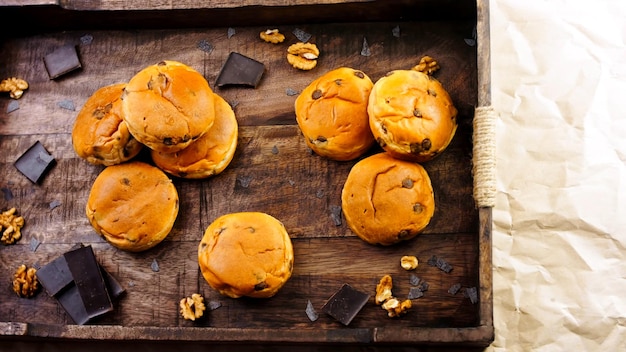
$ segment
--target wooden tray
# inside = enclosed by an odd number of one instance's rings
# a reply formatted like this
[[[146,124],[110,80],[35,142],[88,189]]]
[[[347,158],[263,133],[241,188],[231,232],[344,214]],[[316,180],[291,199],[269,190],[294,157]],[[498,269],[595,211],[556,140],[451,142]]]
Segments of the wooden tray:
[[[488,1],[301,1],[299,6],[290,1],[219,1],[210,8],[198,7],[194,1],[170,2],[131,1],[61,1],[62,6],[46,1],[12,2],[0,0],[0,12],[20,23],[38,23],[40,29],[30,28],[4,32],[0,44],[0,78],[19,77],[30,83],[15,112],[7,113],[10,97],[0,95],[0,211],[15,206],[26,221],[20,242],[0,249],[0,338],[47,338],[90,340],[202,341],[216,343],[372,344],[461,344],[487,346],[492,340],[491,208],[476,208],[472,195],[472,124],[475,107],[490,105]],[[240,124],[239,146],[233,161],[222,174],[202,181],[173,179],[180,195],[180,213],[172,232],[163,243],[143,253],[129,253],[114,249],[94,232],[83,211],[91,184],[102,169],[75,156],[70,136],[74,118],[90,94],[104,85],[127,81],[142,68],[165,59],[181,61],[200,71],[217,93],[233,104]],[[330,215],[332,205],[341,205],[340,191],[353,162],[333,162],[309,153],[295,121],[292,90],[298,92],[317,76],[342,65],[364,70],[374,81],[393,69],[409,69],[424,55],[434,56],[443,67],[434,75],[445,85],[459,111],[459,129],[450,147],[436,159],[424,165],[431,176],[437,204],[435,215],[425,232],[413,240],[390,247],[370,246],[356,237],[344,223],[337,227]],[[294,275],[274,298],[263,300],[226,298],[214,292],[203,279],[197,266],[197,246],[207,225],[224,213],[254,210],[268,213],[283,221],[292,238],[295,254]],[[32,299],[20,298],[10,288],[13,273],[19,264],[44,265],[79,243],[92,245],[99,261],[127,290],[113,312],[86,326],[74,325],[59,304],[44,291]],[[423,297],[415,300],[411,312],[398,319],[391,319],[373,300],[376,283],[385,274],[393,275],[395,295],[405,298],[410,288],[409,274],[398,265],[401,255],[414,254],[422,261],[415,273],[431,285]],[[213,85],[224,61],[233,50],[263,62],[267,70],[258,88],[217,88]],[[320,312],[323,304],[344,282],[373,296],[348,327]],[[35,141],[41,141],[57,162],[39,185],[32,184],[12,164]],[[309,32],[322,53],[317,68],[307,72],[294,69],[286,62],[286,47],[295,42],[294,29]],[[83,68],[56,80],[49,80],[42,57],[64,44],[76,44]],[[178,312],[178,300],[197,292],[222,305],[197,322],[184,321]],[[277,46],[260,41],[258,33],[269,28],[278,28],[288,39]],[[452,296],[447,290],[454,284],[478,288],[478,302],[473,303],[461,293]],[[432,255],[446,259],[454,268],[449,274],[425,264]],[[309,299],[321,316],[312,323],[304,312]],[[360,55],[365,38],[372,55]],[[198,43],[210,43],[211,52],[200,50]],[[156,273],[150,266],[156,259],[160,270]],[[229,38],[227,28],[236,32]]]

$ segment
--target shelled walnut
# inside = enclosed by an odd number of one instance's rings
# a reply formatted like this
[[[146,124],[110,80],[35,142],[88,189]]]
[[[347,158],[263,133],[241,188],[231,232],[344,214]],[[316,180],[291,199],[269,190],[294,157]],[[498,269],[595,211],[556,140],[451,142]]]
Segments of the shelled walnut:
[[[320,54],[319,50],[315,44],[311,43],[304,43],[300,42],[290,46],[288,49],[287,59],[290,64],[295,68],[303,70],[310,70],[314,68],[317,64],[317,60]]]
[[[260,32],[260,38],[265,41],[271,43],[276,44],[280,43],[284,41],[285,37],[282,33],[280,33],[278,29],[268,29],[265,31]]]
[[[34,296],[37,292],[39,288],[39,284],[36,273],[36,269],[27,267],[25,264],[19,266],[14,274],[13,285],[13,289],[15,293],[19,296],[28,298]]]
[[[24,90],[28,89],[29,85],[25,80],[13,77],[5,79],[0,82],[0,92],[10,92],[10,97],[14,99],[18,99],[22,97]]]
[[[194,321],[198,318],[202,317],[205,310],[204,298],[200,294],[194,293],[190,297],[186,297],[181,300],[179,305],[181,314],[184,319]]]
[[[417,65],[412,68],[412,70],[424,73],[424,74],[431,75],[439,69],[441,68],[435,59],[429,56],[424,56]]]
[[[0,214],[0,231],[2,231],[2,235],[0,241],[1,242],[6,245],[14,244],[16,242],[21,238],[21,229],[24,225],[24,217],[16,215],[16,208],[12,208],[1,213]]]
[[[381,305],[382,309],[386,310],[389,317],[398,317],[406,313],[412,306],[412,301],[408,299],[401,301],[392,295],[392,288],[393,284],[391,275],[384,275],[380,280],[376,287],[376,294],[375,301],[377,305]]]

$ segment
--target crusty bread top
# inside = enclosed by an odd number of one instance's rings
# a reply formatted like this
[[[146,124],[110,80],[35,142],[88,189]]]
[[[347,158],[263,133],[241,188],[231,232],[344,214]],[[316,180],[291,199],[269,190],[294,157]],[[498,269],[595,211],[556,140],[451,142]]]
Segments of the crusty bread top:
[[[171,153],[158,152],[152,149],[151,154],[153,160],[158,167],[167,172],[178,177],[193,179],[204,178],[221,173],[232,160],[237,147],[238,129],[238,122],[232,108],[223,98],[215,94],[215,121],[210,130],[183,150]]]
[[[212,126],[214,119],[214,94],[205,78],[198,72],[192,68],[179,62],[166,60],[154,65],[149,66],[140,71],[131,78],[126,87],[123,97],[124,118],[128,125],[130,131],[138,140],[152,149],[167,152],[174,152],[185,148],[188,144],[202,136]]]
[[[353,232],[368,243],[374,244],[389,245],[413,238],[428,225],[435,211],[435,200],[430,178],[425,169],[420,164],[393,158],[388,152],[382,152],[362,159],[354,165],[348,175],[342,191],[342,207],[346,222]]]
[[[306,140],[307,145],[319,155],[335,160],[351,160],[360,156],[374,144],[374,139],[368,123],[367,104],[373,84],[370,78],[361,71],[346,67],[341,67],[328,72],[311,82],[301,93],[295,101],[295,111],[298,124]]]
[[[260,212],[228,213],[218,218],[207,227],[198,249],[198,260],[203,276],[212,287],[222,294],[235,298],[246,296],[256,298],[267,298],[275,295],[278,291],[291,276],[294,258],[292,244],[286,229],[280,221],[270,215]]]
[[[375,83],[369,98],[368,109],[371,129],[378,143],[387,151],[397,158],[421,162],[430,160],[442,152],[448,146],[456,131],[457,125],[456,117],[457,111],[449,95],[438,80],[421,72],[410,70],[395,70],[380,79]]]
[[[72,139],[73,147],[78,156],[95,165],[114,165],[129,160],[137,155],[143,147],[129,132],[126,124],[123,119],[123,114],[121,96],[126,83],[118,83],[99,88],[89,97],[77,115],[72,130]]]
[[[163,171],[147,163],[135,161],[106,167],[97,177],[92,186],[86,206],[87,216],[95,230],[105,238],[111,244],[121,249],[136,252],[148,249],[161,242],[170,232],[177,216],[179,207],[179,200],[177,190],[172,182]]]

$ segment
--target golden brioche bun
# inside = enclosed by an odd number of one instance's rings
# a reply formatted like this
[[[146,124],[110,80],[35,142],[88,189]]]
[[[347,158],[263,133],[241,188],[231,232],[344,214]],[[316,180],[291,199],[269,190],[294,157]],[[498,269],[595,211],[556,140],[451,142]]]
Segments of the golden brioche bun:
[[[219,95],[215,94],[215,121],[210,130],[183,150],[172,153],[165,153],[152,150],[151,155],[153,160],[157,167],[172,175],[183,178],[194,179],[204,178],[218,174],[224,170],[232,160],[237,146],[238,130],[238,123],[234,112],[230,105]]]
[[[122,96],[124,113],[124,118],[130,131],[136,139],[153,150],[164,152],[175,152],[184,148],[202,136],[212,126],[214,119],[214,94],[207,81],[199,72],[184,64],[174,61],[163,61],[157,64],[146,67],[133,76],[128,83]]]
[[[72,141],[73,147],[78,156],[95,165],[102,165],[107,166],[122,163],[135,157],[144,146],[131,135],[122,117],[123,113],[121,96],[126,83],[119,83],[103,87],[95,91],[87,100],[77,115],[72,131]]]
[[[348,226],[358,237],[371,244],[390,245],[413,238],[427,226],[434,213],[435,205],[433,190],[429,176],[424,168],[419,164],[394,158],[389,153],[383,152],[362,159],[353,166],[349,173],[342,190],[342,209]]]
[[[295,102],[295,110],[297,122],[305,138],[306,143],[316,154],[335,160],[342,161],[355,159],[365,153],[374,143],[374,139],[368,123],[367,104],[373,84],[369,77],[361,71],[346,67],[341,67],[326,73],[309,84],[299,95]]]
[[[203,276],[212,288],[224,295],[234,298],[238,298],[244,296],[256,298],[267,298],[275,295],[291,276],[294,258],[291,240],[283,224],[275,218],[262,212],[242,212],[226,214],[218,218],[208,226],[198,248],[198,261]]]
[[[390,72],[375,83],[369,98],[368,109],[370,126],[376,140],[382,148],[396,158],[413,161],[422,162],[430,160],[445,150],[451,141],[456,131],[457,125],[456,117],[457,111],[449,95],[438,80],[428,75],[414,70],[396,70]]]
[[[179,200],[177,190],[165,173],[156,167],[143,162],[133,161],[106,167],[97,177],[92,186],[86,205],[86,215],[94,229],[111,244],[120,249],[132,252],[140,252],[156,246],[169,234],[177,217],[179,206]]]

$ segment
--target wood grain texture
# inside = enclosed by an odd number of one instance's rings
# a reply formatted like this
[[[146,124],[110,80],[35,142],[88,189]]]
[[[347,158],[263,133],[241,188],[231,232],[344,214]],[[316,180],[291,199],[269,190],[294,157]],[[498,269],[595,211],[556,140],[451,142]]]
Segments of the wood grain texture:
[[[325,23],[299,22],[279,26],[288,39],[278,46],[260,41],[257,35],[271,24],[242,26],[231,24],[237,33],[228,39],[227,27],[106,29],[54,30],[0,40],[0,77],[18,76],[31,83],[17,110],[7,114],[8,97],[0,97],[0,208],[16,207],[26,220],[22,239],[16,245],[0,247],[0,304],[0,329],[3,335],[50,336],[65,339],[173,340],[182,341],[310,343],[463,343],[486,345],[492,339],[491,296],[490,209],[476,209],[472,197],[471,156],[472,113],[478,101],[477,49],[463,40],[471,36],[476,19],[423,22],[412,20]],[[127,81],[142,68],[164,59],[182,61],[202,73],[212,87],[224,61],[232,50],[264,62],[266,71],[259,87],[214,89],[233,106],[241,128],[234,160],[222,174],[205,180],[173,179],[180,196],[180,212],[171,234],[158,246],[143,253],[128,253],[115,249],[96,234],[87,221],[84,209],[91,185],[101,169],[77,157],[71,145],[71,129],[78,110],[95,90],[105,85]],[[390,247],[370,246],[356,237],[344,223],[336,225],[331,217],[331,206],[341,206],[340,191],[353,162],[334,162],[312,154],[307,148],[295,121],[294,98],[287,90],[300,91],[317,76],[336,67],[347,66],[364,70],[374,81],[393,69],[413,67],[424,54],[437,58],[443,68],[436,75],[449,92],[459,111],[459,130],[448,150],[425,166],[433,182],[437,209],[425,232],[413,240]],[[295,259],[293,276],[276,296],[267,300],[229,299],[214,292],[200,275],[197,263],[197,245],[210,221],[228,212],[265,211],[284,223],[293,241]],[[88,326],[74,326],[56,301],[43,292],[32,299],[18,298],[9,287],[12,273],[19,264],[44,265],[79,243],[91,244],[99,260],[128,290],[115,306],[115,311]],[[408,295],[410,273],[400,268],[399,259],[403,254],[417,255],[422,264],[414,273],[431,285],[406,316],[393,320],[373,302],[375,285],[385,273],[394,276],[394,293],[400,297]],[[345,282],[372,295],[372,299],[347,328],[327,316],[311,323],[304,312],[309,299],[320,313],[322,304]],[[37,140],[56,158],[56,164],[39,185],[32,184],[15,169],[13,161]],[[321,52],[318,66],[310,72],[297,71],[285,61],[286,48],[297,40],[291,33],[297,27],[310,33]],[[83,68],[53,81],[48,78],[41,58],[63,44],[76,44]],[[176,306],[181,298],[197,292],[222,305],[197,322],[183,321]],[[446,291],[454,284],[479,288],[480,302],[473,304],[462,292],[452,295]],[[446,259],[455,268],[449,274],[425,263],[433,255]],[[365,38],[373,55],[367,57],[359,54]],[[212,44],[212,52],[203,51],[197,46],[202,41]],[[59,107],[60,101],[72,101],[75,110]],[[392,36],[392,28],[400,27],[400,37]],[[154,260],[160,265],[157,273],[150,268]],[[149,162],[146,152],[137,157]],[[41,243],[34,251],[31,240]],[[94,39],[89,43],[83,42],[86,35]]]

